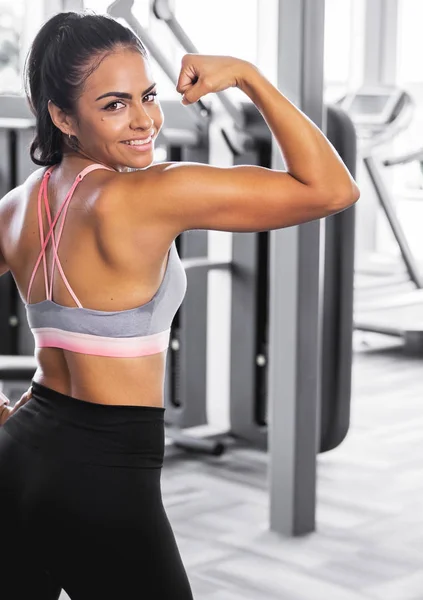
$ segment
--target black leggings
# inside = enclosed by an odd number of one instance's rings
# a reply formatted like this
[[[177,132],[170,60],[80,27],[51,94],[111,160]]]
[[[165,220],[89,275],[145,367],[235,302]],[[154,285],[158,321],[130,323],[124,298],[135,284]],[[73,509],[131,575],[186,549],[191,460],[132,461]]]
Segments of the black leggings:
[[[9,600],[58,600],[62,588],[74,600],[192,600],[193,596],[172,529],[163,506],[160,486],[165,444],[164,407],[101,405],[66,396],[33,381],[33,397],[0,427],[0,597]]]

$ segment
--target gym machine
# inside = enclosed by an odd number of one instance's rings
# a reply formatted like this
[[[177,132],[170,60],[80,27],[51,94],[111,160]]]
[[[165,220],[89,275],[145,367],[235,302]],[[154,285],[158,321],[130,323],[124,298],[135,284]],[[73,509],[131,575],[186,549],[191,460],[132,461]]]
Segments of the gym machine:
[[[218,265],[207,259],[207,232],[196,232],[204,241],[204,254],[193,256],[184,245],[186,234],[180,236],[180,248],[188,278],[187,298],[176,316],[171,341],[166,390],[166,419],[169,436],[176,448],[219,456],[229,446],[251,446],[264,450],[268,449],[267,421],[268,305],[269,284],[268,279],[269,233],[232,233],[232,263]],[[325,311],[322,338],[324,349],[321,368],[322,386],[322,425],[319,452],[327,451],[339,445],[348,431],[351,378],[352,293],[354,213],[353,209],[327,219],[325,254]],[[190,429],[200,426],[207,426],[205,378],[207,327],[207,300],[202,287],[206,274],[216,268],[231,269],[232,308],[231,312],[230,431],[191,436]],[[270,168],[271,154],[271,135],[262,117],[251,102],[243,102],[240,107],[235,106],[223,92],[218,97],[233,127],[229,130],[223,128],[222,133],[233,155],[233,164],[256,164]],[[125,20],[144,41],[151,55],[175,84],[177,77],[161,52],[132,13],[133,0],[116,0],[108,10],[111,15]],[[355,138],[353,127],[337,107],[328,107],[328,134],[349,162],[350,172],[354,172]],[[186,52],[195,53],[199,52],[180,25],[166,0],[152,2],[154,16],[164,21],[171,33]],[[168,128],[177,130],[180,103],[164,103],[163,108],[165,115],[164,138]],[[212,111],[209,107],[207,115],[212,119]],[[208,143],[213,145],[213,137],[209,136]],[[174,454],[168,447],[168,455]],[[198,332],[204,332],[203,339]]]
[[[410,248],[404,231],[395,209],[395,199],[384,178],[384,170],[409,161],[419,156],[419,152],[394,159],[380,157],[384,143],[393,139],[410,124],[413,112],[414,102],[408,92],[394,86],[381,86],[363,87],[341,99],[339,103],[349,114],[355,125],[359,141],[359,154],[370,180],[381,208],[398,247],[400,259],[396,264],[384,264],[376,258],[363,263],[356,271],[354,317],[354,326],[356,330],[378,333],[402,338],[405,350],[410,353],[421,354],[423,350],[423,273]]]

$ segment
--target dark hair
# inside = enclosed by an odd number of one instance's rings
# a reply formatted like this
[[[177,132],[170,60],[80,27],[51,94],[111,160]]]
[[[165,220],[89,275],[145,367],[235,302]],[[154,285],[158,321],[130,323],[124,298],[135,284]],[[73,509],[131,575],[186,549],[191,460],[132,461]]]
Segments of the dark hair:
[[[139,52],[147,59],[147,51],[141,41],[132,31],[108,15],[98,15],[83,11],[58,13],[47,21],[38,32],[33,42],[25,62],[25,92],[31,109],[36,119],[35,137],[30,148],[31,159],[37,165],[50,166],[61,162],[62,156],[63,133],[52,122],[48,109],[48,99],[63,111],[69,114],[75,114],[76,101],[83,92],[83,87],[86,80],[98,67],[105,56],[118,48],[128,48]]]

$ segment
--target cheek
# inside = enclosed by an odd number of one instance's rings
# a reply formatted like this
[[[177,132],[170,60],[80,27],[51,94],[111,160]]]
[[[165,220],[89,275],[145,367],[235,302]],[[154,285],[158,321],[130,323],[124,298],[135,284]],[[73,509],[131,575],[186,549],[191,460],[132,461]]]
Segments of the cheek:
[[[108,121],[104,117],[100,117],[96,119],[87,120],[83,125],[83,130],[86,137],[94,135],[101,136],[108,130],[109,126]]]
[[[159,104],[154,107],[154,111],[151,115],[154,121],[157,130],[160,130],[164,122],[164,115],[161,108],[160,104]]]
[[[157,110],[157,114],[163,122],[164,119],[164,114],[161,107],[161,104],[158,102],[155,106],[156,112]]]
[[[115,114],[113,119],[109,118],[108,119],[106,115],[101,117],[99,123],[95,125],[95,130],[92,132],[103,139],[113,139],[117,132],[120,132],[126,124],[126,120],[123,118],[118,118]]]

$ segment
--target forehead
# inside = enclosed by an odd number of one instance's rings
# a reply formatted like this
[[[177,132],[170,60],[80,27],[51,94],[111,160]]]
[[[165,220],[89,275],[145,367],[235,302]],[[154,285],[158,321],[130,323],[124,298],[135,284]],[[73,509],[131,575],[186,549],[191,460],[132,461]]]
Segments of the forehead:
[[[117,50],[105,56],[92,74],[87,78],[84,88],[84,95],[95,98],[103,93],[110,91],[117,91],[121,92],[139,89],[144,90],[154,82],[150,62],[137,51],[131,50]]]

